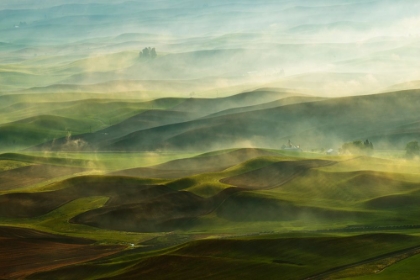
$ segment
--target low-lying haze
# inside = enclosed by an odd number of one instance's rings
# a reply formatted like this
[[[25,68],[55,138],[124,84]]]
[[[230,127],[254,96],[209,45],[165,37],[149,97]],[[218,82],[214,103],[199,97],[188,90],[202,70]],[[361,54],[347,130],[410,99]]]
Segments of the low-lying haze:
[[[367,94],[384,91],[391,86],[419,79],[420,4],[415,0],[393,1],[322,0],[310,1],[207,1],[203,2],[189,1],[71,1],[6,1],[0,3],[0,93],[6,94],[46,87],[54,85],[82,86],[92,92],[105,92],[104,83],[113,82],[110,86],[114,92],[127,91],[143,92],[143,96],[154,98],[164,91],[174,96],[213,96],[235,93],[235,89],[255,88],[267,85],[285,88],[292,88],[318,96],[337,96]],[[156,59],[139,59],[139,52],[147,47],[155,47],[157,54]]]

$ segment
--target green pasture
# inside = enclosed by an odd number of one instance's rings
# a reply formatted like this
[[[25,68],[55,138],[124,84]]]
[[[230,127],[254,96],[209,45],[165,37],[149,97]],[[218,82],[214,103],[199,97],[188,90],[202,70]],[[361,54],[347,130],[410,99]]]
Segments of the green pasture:
[[[136,244],[159,235],[160,234],[152,234],[132,233],[104,230],[88,226],[73,224],[69,223],[69,220],[76,215],[92,209],[98,208],[103,206],[109,198],[105,197],[88,197],[84,198],[81,198],[68,203],[61,207],[45,215],[34,218],[8,219],[0,218],[0,223],[4,226],[11,226],[36,229],[42,231],[64,235],[68,236],[79,237],[96,240],[98,243],[105,244],[123,244],[127,245],[132,243]]]

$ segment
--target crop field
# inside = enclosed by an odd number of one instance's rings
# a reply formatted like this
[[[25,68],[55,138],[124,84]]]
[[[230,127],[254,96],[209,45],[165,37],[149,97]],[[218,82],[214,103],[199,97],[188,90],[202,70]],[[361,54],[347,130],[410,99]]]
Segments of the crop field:
[[[420,45],[419,4],[414,0],[393,1],[327,0],[262,1],[232,0],[197,1],[25,0],[1,0],[0,10],[0,279],[296,279],[307,280],[330,279],[418,279],[420,262]]]

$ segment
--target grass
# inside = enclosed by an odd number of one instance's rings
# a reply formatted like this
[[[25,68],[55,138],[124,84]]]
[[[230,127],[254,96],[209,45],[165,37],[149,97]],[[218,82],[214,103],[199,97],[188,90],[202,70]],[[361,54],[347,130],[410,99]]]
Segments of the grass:
[[[90,127],[88,122],[84,121],[54,116],[42,115],[44,116],[38,116],[25,119],[12,123],[0,125],[0,140],[1,150],[6,151],[22,149],[28,148],[51,140],[69,135],[70,131],[76,134],[80,134],[84,132],[88,132]]]
[[[88,279],[100,278],[111,275],[126,279],[150,278],[157,279],[177,278],[224,279],[253,279],[261,277],[265,279],[278,279],[279,275],[284,279],[300,279],[323,272],[332,268],[361,261],[413,246],[419,245],[419,237],[397,234],[366,234],[352,236],[304,235],[289,237],[285,236],[253,237],[222,239],[211,239],[194,241],[165,250],[147,253],[126,252],[117,256],[79,266],[64,268],[38,275],[44,277],[68,279],[75,275],[76,270],[80,277]],[[93,274],[94,270],[98,274]]]
[[[173,160],[186,158],[197,155],[197,153],[166,153],[144,152],[133,153],[99,152],[50,152],[46,153],[42,152],[25,152],[21,155],[24,157],[35,158],[39,160],[43,159],[49,162],[61,161],[64,165],[65,162],[73,162],[83,164],[92,162],[95,167],[104,170],[118,170],[139,167],[144,167],[151,166],[167,162]]]
[[[407,173],[391,173],[393,164],[400,165],[399,161],[370,158],[328,157],[322,155],[321,159],[338,161],[335,165],[310,168],[291,180],[269,189],[244,191],[227,196],[213,212],[191,218],[187,227],[171,224],[173,234],[212,236],[237,236],[225,244],[223,240],[205,240],[150,254],[142,251],[123,260],[109,259],[80,266],[77,271],[94,279],[98,275],[106,276],[121,275],[125,278],[136,277],[150,277],[158,279],[163,271],[172,277],[190,276],[196,277],[200,271],[206,273],[203,277],[227,279],[237,276],[246,279],[259,275],[268,279],[280,275],[288,280],[299,275],[303,277],[318,273],[333,267],[355,262],[384,253],[420,244],[417,238],[406,235],[382,234],[385,230],[390,233],[412,233],[417,231],[391,226],[417,224],[419,212],[415,206],[399,205],[390,208],[388,200],[408,198],[416,200],[418,196],[420,176],[406,167]],[[6,219],[1,217],[0,224],[5,225],[31,228],[52,233],[95,239],[100,244],[136,244],[157,236],[167,236],[163,232],[147,233],[132,233],[69,223],[70,219],[81,214],[104,207],[109,198],[99,195],[80,197],[44,215],[32,218]],[[82,166],[93,162],[97,171],[111,170],[160,164],[175,159],[180,159],[174,166],[184,164],[182,158],[190,164],[191,159],[208,160],[212,157],[225,156],[238,150],[230,150],[210,153],[198,156],[194,154],[104,153],[50,153],[45,157],[43,153],[7,154],[0,155],[5,168],[38,163],[72,166]],[[278,151],[273,151],[274,156],[264,156],[250,159],[218,172],[204,173],[170,181],[142,178],[118,177],[118,184],[124,185],[124,180],[147,184],[162,184],[174,190],[188,192],[210,199],[232,185],[220,181],[227,178],[247,175],[283,167],[316,157],[312,154],[305,155]],[[369,237],[352,238],[352,231],[343,230],[348,226],[366,226],[365,232],[377,232]],[[59,180],[53,184],[30,187],[26,191],[35,192],[61,189]],[[72,180],[74,186],[94,187],[81,179]],[[164,203],[170,212],[171,201],[157,200],[153,203]],[[109,183],[114,184],[113,178],[97,177]],[[404,162],[415,170],[416,162]],[[326,234],[320,234],[318,230],[333,230]],[[164,238],[156,243],[166,247],[165,242]],[[63,275],[75,275],[67,269]],[[374,228],[376,226],[390,226],[386,229]],[[382,203],[385,207],[378,207],[377,203]],[[172,166],[170,162],[161,166]],[[373,170],[369,166],[378,168]]]
[[[87,226],[69,223],[70,219],[75,216],[86,211],[102,207],[108,200],[108,197],[85,197],[74,200],[47,214],[33,218],[10,219],[0,218],[0,224],[7,226],[13,226],[36,229],[37,230],[69,236],[75,237],[79,237],[97,240],[100,244],[122,244],[135,243],[135,244],[159,235],[153,234],[128,233],[124,232],[105,230]]]
[[[91,126],[92,132],[120,122],[139,113],[149,109],[168,109],[178,104],[182,99],[173,98],[159,99],[152,101],[131,100],[126,98],[117,99],[111,95],[112,98],[97,95],[90,99],[85,98],[83,93],[80,93],[80,99],[75,98],[72,100],[68,97],[69,101],[58,100],[53,102],[54,98],[47,98],[39,94],[29,95],[19,95],[14,100],[12,96],[8,102],[9,106],[3,107],[0,113],[1,121],[3,124],[28,118],[46,115],[51,115],[76,120],[82,123],[86,123]],[[77,127],[77,131],[86,129],[85,125],[82,129]]]
[[[31,163],[27,163],[14,160],[9,160],[1,159],[0,162],[0,172],[14,169],[22,167],[31,165]]]
[[[84,167],[88,167],[90,163],[89,160],[73,158],[61,157],[52,157],[46,156],[42,153],[34,154],[10,153],[4,153],[0,155],[0,160],[10,160],[23,163],[30,165],[31,164],[47,164],[65,166]]]
[[[353,277],[343,278],[341,279],[348,280],[382,280],[405,279],[417,279],[420,272],[419,263],[420,265],[420,255],[416,255],[409,258],[403,260],[391,266],[386,268],[378,273],[374,273],[374,270],[368,270],[363,273],[364,275]]]

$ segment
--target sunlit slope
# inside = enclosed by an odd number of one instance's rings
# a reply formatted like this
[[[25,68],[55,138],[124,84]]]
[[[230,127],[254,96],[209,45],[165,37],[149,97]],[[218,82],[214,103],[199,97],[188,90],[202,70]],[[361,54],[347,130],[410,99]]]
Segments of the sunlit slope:
[[[165,178],[178,178],[196,174],[220,171],[232,166],[254,158],[265,156],[282,156],[278,152],[259,149],[236,149],[234,150],[221,151],[214,153],[207,153],[195,157],[176,160],[146,168],[136,168],[118,171],[111,174],[116,175],[120,175],[140,177]]]
[[[419,202],[419,179],[418,175],[399,173],[365,171],[361,172],[324,172],[324,168],[334,168],[335,164],[325,162],[316,168],[308,169],[307,164],[314,164],[314,161],[283,161],[279,158],[277,163],[267,159],[261,160],[256,159],[244,163],[237,168],[229,169],[221,173],[210,175],[196,175],[184,180],[177,180],[167,185],[206,196],[209,186],[222,192],[224,188],[213,182],[211,178],[225,178],[220,181],[225,184],[231,183],[241,185],[239,189],[231,193],[217,209],[216,214],[219,220],[214,220],[209,225],[205,224],[211,221],[213,216],[205,216],[191,225],[187,223],[188,227],[197,227],[204,230],[220,226],[229,227],[226,221],[242,222],[243,227],[251,226],[250,222],[279,222],[287,224],[293,220],[302,226],[307,226],[316,221],[321,224],[328,224],[333,221],[342,226],[355,224],[368,225],[374,224],[383,226],[408,225],[415,223],[415,216],[419,214],[414,205]],[[386,208],[386,201],[393,201]],[[261,185],[255,186],[255,180]],[[248,191],[243,193],[240,189]],[[308,194],[302,197],[302,193]]]
[[[13,153],[0,154],[0,191],[4,192],[13,191],[27,187],[29,188],[37,185],[37,184],[55,181],[60,181],[65,178],[92,171],[98,162],[86,160],[63,158],[51,158],[39,156],[31,156]]]
[[[253,146],[280,148],[289,139],[307,149],[313,147],[330,147],[340,146],[343,142],[373,136],[398,126],[417,121],[420,116],[417,107],[419,103],[419,92],[414,90],[373,95],[333,99],[315,102],[297,104],[206,119],[148,129],[130,134],[116,141],[104,148],[112,150],[133,151],[165,149],[182,150],[196,150]]]
[[[3,154],[0,161],[7,169],[0,172],[0,185],[4,191],[0,197],[0,220],[6,225],[37,229],[69,236],[91,236],[94,240],[114,243],[126,239],[141,246],[112,257],[75,266],[43,270],[33,278],[72,278],[76,274],[87,278],[110,277],[157,277],[162,274],[162,263],[172,263],[165,275],[196,277],[203,270],[209,278],[230,278],[245,271],[244,278],[265,275],[269,279],[280,274],[287,279],[293,279],[298,275],[323,279],[327,276],[339,275],[347,277],[374,273],[376,265],[392,270],[396,262],[405,259],[409,262],[420,244],[416,237],[392,232],[407,232],[418,227],[420,195],[420,173],[416,161],[390,160],[368,157],[326,155],[255,149],[235,149],[218,151],[156,165],[149,169],[127,170],[133,172],[144,171],[143,179],[117,175],[128,171],[119,172],[109,176],[77,176],[86,170],[74,166],[90,165],[88,161],[36,157],[16,154]],[[179,168],[185,171],[202,172],[182,178],[161,180],[145,178],[149,170],[171,171]],[[8,175],[20,178],[19,184],[27,184],[25,189],[15,189],[12,181],[6,179]],[[53,180],[51,184],[36,187],[37,180]],[[187,241],[212,236],[226,237],[214,240]],[[147,242],[135,241],[153,235],[160,236]],[[188,263],[200,269],[181,269]],[[56,176],[76,176],[68,179],[52,178]],[[215,169],[208,174],[202,167]],[[365,232],[382,232],[373,234],[361,234]],[[210,262],[212,270],[205,270]],[[216,275],[212,269],[220,267]],[[244,237],[225,238],[229,235]],[[299,235],[295,231],[306,231]],[[228,263],[230,270],[224,270]],[[277,233],[271,236],[266,232]],[[279,233],[292,232],[285,235]],[[168,250],[155,251],[164,248]]]
[[[73,223],[88,225],[101,229],[138,232],[185,231],[205,231],[222,233],[227,230],[250,232],[298,228],[322,230],[328,228],[364,227],[368,228],[397,226],[404,227],[416,224],[416,218],[420,213],[415,207],[420,201],[420,175],[411,173],[394,173],[387,171],[353,171],[350,163],[347,171],[343,170],[347,163],[353,161],[346,158],[335,158],[335,160],[301,158],[257,150],[222,151],[223,152],[169,162],[149,169],[139,169],[143,178],[136,178],[117,175],[107,176],[82,176],[59,181],[42,188],[43,192],[38,192],[34,188],[30,193],[23,191],[4,194],[0,196],[2,206],[0,216],[4,218],[13,219],[20,217],[33,218],[50,213],[77,199],[101,196],[110,198],[103,207],[84,211],[71,219]],[[25,175],[28,181],[40,178],[31,178],[33,172],[53,172],[60,172],[64,175],[84,171],[67,168],[57,170],[39,166],[15,168],[4,172],[0,175],[19,172],[29,168],[34,171]],[[145,177],[147,172],[170,178],[176,166],[181,166],[195,175],[173,180],[151,180]],[[241,159],[241,163],[222,171],[197,174],[197,172],[209,172],[196,165],[213,165],[216,158],[222,166],[228,166]],[[164,171],[168,173],[164,176],[154,170]],[[4,185],[6,190],[13,186]],[[123,174],[128,171],[114,173]]]
[[[24,163],[31,165],[34,164],[48,164],[61,166],[84,167],[88,167],[92,163],[92,159],[81,159],[68,157],[67,158],[65,154],[63,155],[50,156],[45,154],[39,155],[28,155],[16,153],[4,153],[0,155],[0,160],[12,161]]]
[[[35,217],[49,212],[77,198],[93,196],[103,196],[114,197],[108,202],[111,206],[116,203],[119,204],[123,201],[129,203],[128,199],[135,197],[138,199],[143,196],[143,200],[149,197],[154,197],[172,191],[163,187],[153,188],[157,186],[144,185],[140,179],[115,177],[83,176],[65,180],[48,187],[56,190],[43,192],[25,193],[11,193],[0,196],[4,203],[1,212],[1,216],[14,218],[21,217]],[[123,187],[123,191],[119,190]]]
[[[1,118],[5,122],[17,121],[25,118],[34,117],[41,115],[53,115],[67,118],[80,119],[91,124],[93,130],[105,127],[123,120],[149,107],[150,106],[141,102],[134,102],[125,100],[99,99],[90,99],[88,100],[80,100],[64,102],[36,102],[36,100],[28,100],[24,102],[13,104],[2,109],[0,113]]]

